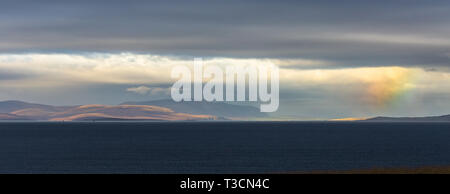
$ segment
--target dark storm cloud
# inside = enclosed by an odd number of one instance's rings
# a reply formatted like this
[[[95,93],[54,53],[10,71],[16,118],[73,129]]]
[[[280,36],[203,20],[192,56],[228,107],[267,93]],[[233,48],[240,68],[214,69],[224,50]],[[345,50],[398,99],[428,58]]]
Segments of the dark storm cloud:
[[[125,51],[164,54],[207,56],[248,57],[303,58],[333,61],[336,67],[349,66],[367,66],[396,65],[433,67],[438,66],[449,66],[450,46],[450,3],[446,1],[330,1],[214,1],[75,1],[71,2],[53,1],[3,1],[0,7],[0,52],[65,52],[78,51],[119,52]]]

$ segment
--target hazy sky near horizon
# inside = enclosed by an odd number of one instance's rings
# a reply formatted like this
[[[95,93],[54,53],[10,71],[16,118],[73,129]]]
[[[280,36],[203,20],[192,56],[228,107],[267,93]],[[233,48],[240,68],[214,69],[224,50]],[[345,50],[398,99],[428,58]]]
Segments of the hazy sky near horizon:
[[[170,79],[170,68],[176,65],[191,65],[194,57],[203,57],[206,63],[221,65],[276,64],[280,66],[280,107],[273,117],[309,119],[353,117],[367,117],[379,115],[398,116],[412,116],[450,114],[450,104],[450,2],[442,0],[428,1],[407,0],[389,1],[334,1],[330,0],[300,1],[238,1],[234,0],[222,1],[108,1],[6,1],[0,5],[0,100],[20,100],[59,105],[100,103],[117,104],[122,102],[169,98],[168,89],[174,80]]]

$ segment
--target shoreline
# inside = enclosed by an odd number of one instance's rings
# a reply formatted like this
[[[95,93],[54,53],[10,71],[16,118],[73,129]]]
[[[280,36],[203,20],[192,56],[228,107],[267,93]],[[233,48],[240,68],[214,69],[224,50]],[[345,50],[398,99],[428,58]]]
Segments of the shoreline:
[[[425,166],[423,167],[402,167],[394,168],[396,167],[390,168],[372,168],[364,169],[342,170],[329,170],[331,171],[325,170],[314,171],[300,172],[289,172],[285,174],[450,174],[450,166]]]

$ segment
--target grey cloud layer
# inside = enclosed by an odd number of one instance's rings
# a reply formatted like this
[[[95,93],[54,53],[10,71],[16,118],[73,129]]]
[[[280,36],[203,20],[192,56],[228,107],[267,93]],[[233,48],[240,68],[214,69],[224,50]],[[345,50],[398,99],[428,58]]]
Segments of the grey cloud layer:
[[[141,1],[94,1],[61,2],[55,1],[16,1],[4,2],[0,8],[0,52],[59,52],[82,51],[117,52],[126,51],[181,55],[243,57],[300,58],[333,61],[336,67],[347,66],[376,66],[397,65],[430,67],[449,66],[450,46],[450,2],[444,1],[320,1],[153,1],[149,2]]]

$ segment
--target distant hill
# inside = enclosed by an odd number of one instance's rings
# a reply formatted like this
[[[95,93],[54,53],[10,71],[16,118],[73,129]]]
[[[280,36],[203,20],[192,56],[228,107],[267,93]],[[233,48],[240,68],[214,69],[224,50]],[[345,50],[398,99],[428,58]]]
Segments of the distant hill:
[[[60,121],[91,121],[96,120],[100,121],[135,120],[169,121],[188,120],[218,120],[218,117],[210,115],[179,113],[164,107],[144,105],[119,105],[115,106],[103,105],[62,106],[60,107],[55,106],[36,104],[18,101],[4,101],[0,103],[0,120],[37,120]]]
[[[9,113],[20,110],[25,109],[39,109],[49,111],[59,111],[71,108],[70,106],[54,106],[39,104],[25,102],[19,101],[0,101],[0,113]]]
[[[27,117],[24,117],[12,114],[4,113],[0,113],[0,120],[31,120]]]
[[[167,108],[155,106],[141,105],[120,105],[116,106],[100,105],[85,105],[70,109],[66,111],[53,114],[49,120],[56,121],[74,121],[97,120],[152,120],[161,121],[166,120],[170,121],[183,120],[216,120],[217,118],[213,116],[207,115],[196,115],[181,113],[174,112],[173,110]]]
[[[385,122],[450,122],[450,115],[445,115],[444,116],[440,116],[420,117],[376,117],[364,120],[363,121]]]
[[[214,115],[220,117],[233,118],[255,118],[266,117],[269,116],[265,113],[260,112],[259,108],[251,106],[245,106],[228,104],[223,102],[204,102],[206,101],[198,102],[193,101],[189,102],[176,102],[167,98],[166,100],[161,100],[138,102],[125,102],[120,105],[148,105],[164,107],[172,109],[176,112],[192,114],[199,114]]]

